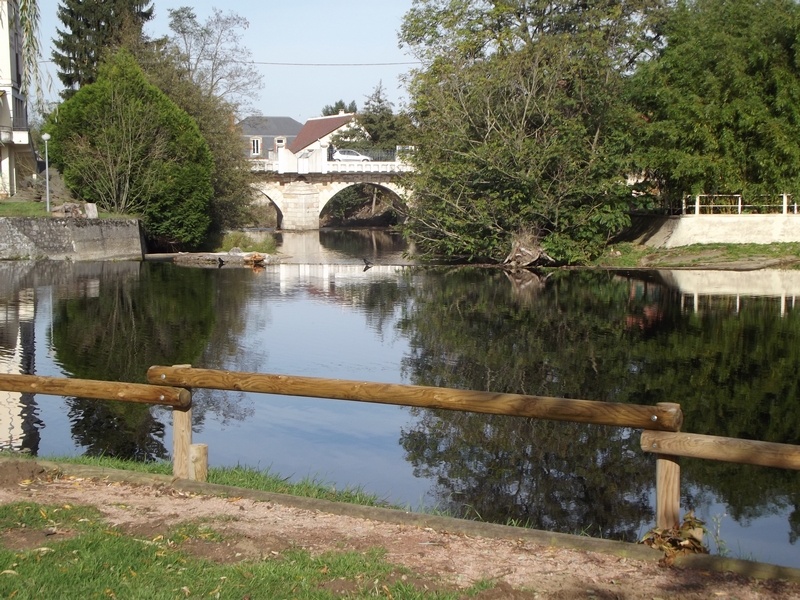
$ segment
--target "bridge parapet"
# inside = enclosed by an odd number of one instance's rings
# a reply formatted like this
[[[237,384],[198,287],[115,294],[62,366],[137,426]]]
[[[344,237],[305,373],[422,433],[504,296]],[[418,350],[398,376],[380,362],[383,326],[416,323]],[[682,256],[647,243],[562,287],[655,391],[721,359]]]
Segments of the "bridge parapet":
[[[326,166],[329,173],[394,173],[411,172],[415,169],[407,163],[400,161],[370,161],[368,162],[328,162]]]
[[[411,172],[415,169],[410,165],[402,161],[381,161],[347,162],[325,161],[319,170],[309,170],[308,173],[400,173]],[[251,170],[255,172],[266,172],[289,173],[292,171],[281,170],[279,161],[275,160],[261,159],[251,159]]]
[[[279,172],[279,164],[277,160],[257,159],[250,159],[251,167],[251,171],[256,172]]]

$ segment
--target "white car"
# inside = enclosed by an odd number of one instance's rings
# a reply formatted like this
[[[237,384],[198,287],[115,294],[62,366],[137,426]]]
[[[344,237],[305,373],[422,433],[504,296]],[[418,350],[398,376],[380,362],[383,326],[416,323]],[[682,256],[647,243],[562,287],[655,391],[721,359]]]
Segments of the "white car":
[[[357,161],[364,162],[373,160],[369,157],[359,153],[354,150],[346,149],[341,149],[335,151],[333,155],[333,161]]]

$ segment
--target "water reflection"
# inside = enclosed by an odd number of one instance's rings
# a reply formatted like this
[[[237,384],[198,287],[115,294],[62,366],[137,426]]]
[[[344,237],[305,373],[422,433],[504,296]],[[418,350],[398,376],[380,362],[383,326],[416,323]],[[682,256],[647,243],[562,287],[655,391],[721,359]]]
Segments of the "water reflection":
[[[408,248],[401,235],[393,231],[370,229],[353,230],[324,229],[316,231],[292,232],[262,232],[261,235],[270,235],[276,240],[282,263],[335,265],[348,264],[360,264],[363,268],[363,258],[367,258],[372,262],[384,265],[409,265],[414,263],[403,255]],[[253,237],[256,233],[248,233]]]
[[[32,373],[34,369],[34,339],[33,322],[35,314],[33,290],[24,287],[15,291],[9,290],[0,297],[0,374],[23,374]],[[39,439],[39,429],[42,424],[37,415],[37,407],[34,394],[17,392],[0,391],[0,449],[16,451],[26,450],[34,454],[38,451]]]
[[[426,268],[400,263],[396,243],[364,231],[340,246],[334,234],[311,232],[281,238],[282,247],[309,261],[269,266],[261,272],[243,269],[197,269],[158,263],[92,264],[0,263],[0,293],[6,317],[0,337],[0,357],[12,371],[141,382],[149,365],[189,363],[202,367],[428,385],[647,404],[675,400],[683,406],[686,431],[800,444],[800,316],[793,272],[761,271],[764,295],[758,296],[758,277],[725,277],[715,284],[716,272],[702,278],[695,272],[568,272],[507,274],[502,271],[472,268]],[[198,441],[209,443],[212,464],[265,465],[293,478],[316,473],[338,485],[360,484],[390,500],[416,507],[421,502],[500,522],[514,520],[547,529],[633,539],[652,524],[653,458],[639,451],[639,432],[615,428],[431,411],[416,411],[343,402],[199,391],[195,395],[194,428]],[[68,398],[39,422],[33,396],[24,402],[14,397],[11,412],[28,425],[28,447],[62,453],[101,453],[145,459],[166,458],[170,446],[169,411]],[[800,478],[796,472],[684,460],[682,507],[698,509],[709,517],[724,510],[740,524],[759,523],[742,535],[752,548],[772,514],[772,544],[794,544],[800,531]],[[758,559],[794,564],[781,549],[767,546]],[[364,272],[362,257],[369,256],[376,266]]]
[[[685,431],[796,444],[800,442],[800,404],[796,375],[800,366],[800,311],[781,312],[776,298],[748,298],[736,312],[707,308],[699,313],[681,303],[683,291],[657,282],[657,275],[592,273],[554,273],[534,295],[521,295],[502,282],[503,276],[470,269],[431,271],[414,291],[413,307],[399,324],[410,339],[411,350],[402,364],[414,384],[644,404],[679,400],[685,414]],[[412,427],[403,431],[401,441],[418,473],[436,480],[438,501],[457,513],[497,514],[496,503],[505,517],[571,533],[591,525],[604,535],[635,539],[638,525],[649,520],[650,506],[644,500],[652,483],[653,465],[638,450],[638,435],[592,426],[511,422],[443,412],[428,412]],[[789,540],[796,540],[800,481],[796,472],[686,460],[683,469],[683,506],[701,509],[721,499],[740,522],[790,509]]]

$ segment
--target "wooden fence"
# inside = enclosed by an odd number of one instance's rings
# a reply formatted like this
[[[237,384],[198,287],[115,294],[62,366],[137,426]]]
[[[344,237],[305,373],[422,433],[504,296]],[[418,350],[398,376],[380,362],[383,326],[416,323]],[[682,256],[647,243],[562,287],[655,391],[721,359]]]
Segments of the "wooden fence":
[[[208,449],[206,444],[192,444],[191,411],[191,388],[200,388],[322,398],[525,417],[642,429],[641,446],[644,451],[656,453],[656,525],[663,530],[680,524],[680,467],[676,457],[682,456],[800,470],[800,446],[685,433],[680,433],[683,417],[679,404],[665,403],[648,406],[514,394],[506,394],[432,387],[201,369],[180,365],[171,367],[153,366],[147,372],[148,384],[137,384],[17,375],[0,375],[0,390],[161,404],[173,407],[173,472],[176,477],[206,480]]]

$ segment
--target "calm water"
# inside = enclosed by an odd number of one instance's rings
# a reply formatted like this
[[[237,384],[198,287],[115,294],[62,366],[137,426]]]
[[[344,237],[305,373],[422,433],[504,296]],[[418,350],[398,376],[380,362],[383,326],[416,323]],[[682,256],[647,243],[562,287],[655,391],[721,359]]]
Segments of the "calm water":
[[[563,272],[515,279],[495,270],[415,267],[402,258],[402,244],[383,232],[315,232],[281,237],[286,263],[261,270],[184,268],[164,263],[0,263],[0,371],[142,382],[149,365],[190,363],[199,367],[536,394],[635,403],[680,402],[685,416],[684,431],[800,444],[800,271],[725,273],[689,271],[655,272]],[[526,521],[540,528],[634,540],[653,525],[654,457],[640,452],[638,430],[410,409],[330,400],[200,391],[195,394],[194,441],[208,443],[211,466],[245,464],[271,469],[294,479],[311,475],[338,487],[355,485],[412,508],[435,506],[496,521]],[[682,461],[682,508],[692,508],[721,536],[732,556],[800,567],[800,475],[795,472],[686,459]],[[30,448],[35,454],[106,454],[145,459],[168,459],[172,441],[169,410],[83,399],[0,393],[0,438],[6,446]],[[364,256],[376,264],[364,271]]]

